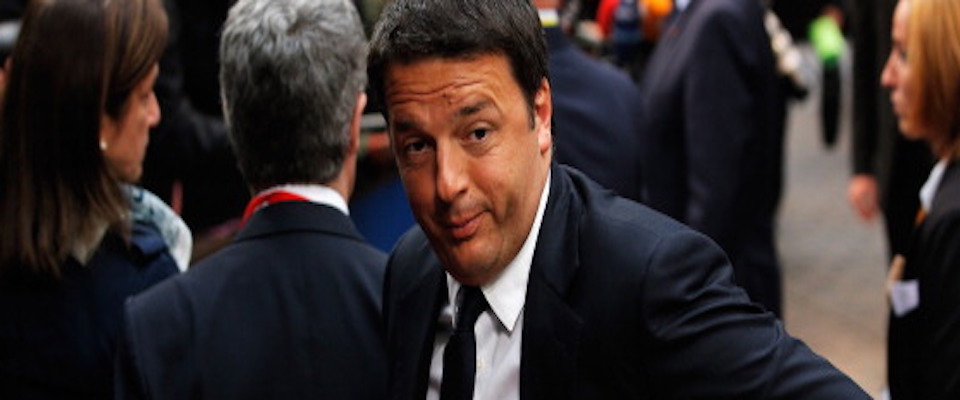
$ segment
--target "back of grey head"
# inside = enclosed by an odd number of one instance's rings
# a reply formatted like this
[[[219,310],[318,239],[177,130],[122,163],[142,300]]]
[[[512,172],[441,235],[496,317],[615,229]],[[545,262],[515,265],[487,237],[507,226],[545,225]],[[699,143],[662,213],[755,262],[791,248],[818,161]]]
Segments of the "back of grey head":
[[[220,57],[221,68],[220,77],[225,115],[241,170],[251,186],[262,187],[285,183],[327,183],[339,174],[349,142],[348,128],[358,96],[366,86],[366,40],[357,11],[349,0],[239,0],[230,10],[221,38]]]

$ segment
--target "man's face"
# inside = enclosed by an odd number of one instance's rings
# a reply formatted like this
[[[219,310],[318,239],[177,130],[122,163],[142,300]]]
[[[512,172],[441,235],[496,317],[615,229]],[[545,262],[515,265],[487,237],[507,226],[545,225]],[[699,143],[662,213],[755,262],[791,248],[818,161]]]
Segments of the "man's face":
[[[392,145],[410,204],[418,222],[427,234],[444,267],[463,285],[480,286],[493,280],[518,253],[531,228],[550,163],[552,140],[550,129],[551,106],[549,85],[545,79],[535,97],[533,117],[519,86],[513,77],[508,59],[501,55],[482,55],[467,59],[431,58],[411,63],[390,65],[385,78],[386,96]]]

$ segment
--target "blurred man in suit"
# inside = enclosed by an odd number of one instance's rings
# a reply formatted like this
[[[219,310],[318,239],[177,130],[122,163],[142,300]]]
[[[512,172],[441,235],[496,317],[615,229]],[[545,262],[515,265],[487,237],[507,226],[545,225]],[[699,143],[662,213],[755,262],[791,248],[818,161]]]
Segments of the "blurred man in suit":
[[[615,191],[622,196],[636,200],[640,199],[640,178],[638,145],[642,112],[640,92],[628,75],[609,64],[592,58],[576,46],[566,33],[566,27],[561,26],[561,11],[564,5],[561,0],[535,0],[545,32],[549,55],[549,69],[551,73],[554,113],[554,130],[557,161],[575,167],[602,185]]]
[[[642,86],[646,120],[641,139],[644,201],[652,207],[711,237],[726,251],[732,261],[736,282],[745,288],[750,297],[779,316],[781,307],[781,276],[775,244],[775,215],[781,191],[783,126],[785,102],[777,76],[770,42],[763,24],[764,8],[757,0],[691,0],[677,2],[678,14],[666,30],[652,56]]]
[[[369,70],[374,91],[385,103],[384,111],[401,178],[419,225],[402,237],[391,255],[384,290],[384,309],[390,365],[389,398],[406,399],[868,399],[854,383],[785,332],[775,317],[749,301],[745,293],[732,283],[730,267],[721,250],[708,238],[637,203],[611,193],[572,168],[558,166],[553,160],[551,85],[547,75],[547,50],[536,11],[528,0],[393,0],[386,8],[372,38]]]
[[[385,256],[364,242],[350,222],[346,205],[354,183],[361,114],[365,104],[365,36],[355,8],[349,0],[240,0],[230,11],[223,31],[220,51],[221,81],[225,112],[242,171],[255,196],[246,209],[244,226],[232,243],[185,274],[127,302],[126,327],[118,369],[118,397],[123,398],[182,399],[189,398],[230,399],[311,398],[338,399],[381,399],[385,396],[386,362],[381,333],[380,302]]]

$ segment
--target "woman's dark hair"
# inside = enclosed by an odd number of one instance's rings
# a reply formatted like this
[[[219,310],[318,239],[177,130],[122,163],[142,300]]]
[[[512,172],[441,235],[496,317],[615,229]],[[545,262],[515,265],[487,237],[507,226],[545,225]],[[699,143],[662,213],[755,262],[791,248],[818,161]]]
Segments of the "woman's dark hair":
[[[28,6],[10,64],[0,117],[0,274],[14,270],[27,270],[59,276],[60,266],[78,249],[88,249],[97,244],[106,228],[127,236],[129,231],[128,204],[116,178],[109,172],[99,146],[102,115],[119,119],[135,86],[148,75],[166,47],[167,17],[160,0],[32,0]]]

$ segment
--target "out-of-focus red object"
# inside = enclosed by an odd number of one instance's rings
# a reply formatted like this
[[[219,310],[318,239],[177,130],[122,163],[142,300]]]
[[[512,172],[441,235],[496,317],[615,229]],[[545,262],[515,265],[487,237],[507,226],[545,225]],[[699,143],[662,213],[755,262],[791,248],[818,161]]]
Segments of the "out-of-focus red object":
[[[660,34],[662,23],[672,11],[673,5],[671,0],[641,0],[637,2],[640,9],[640,14],[643,18],[642,27],[645,41],[656,41]],[[613,30],[614,14],[620,0],[601,0],[597,10],[596,21],[600,28],[605,40],[609,40]]]

